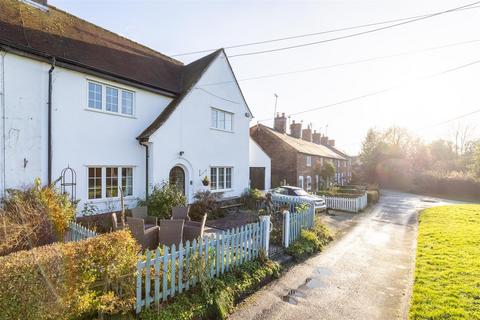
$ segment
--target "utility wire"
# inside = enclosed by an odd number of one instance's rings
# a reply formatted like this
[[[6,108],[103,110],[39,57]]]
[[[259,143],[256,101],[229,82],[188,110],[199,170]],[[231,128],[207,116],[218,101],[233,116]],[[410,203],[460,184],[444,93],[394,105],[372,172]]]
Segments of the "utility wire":
[[[438,12],[417,18],[411,19],[406,21],[393,24],[382,27],[372,29],[351,34],[317,41],[313,42],[295,45],[289,46],[266,50],[262,50],[231,55],[227,56],[230,58],[262,54],[281,51],[320,44],[340,40],[355,37],[396,27],[423,20],[444,14],[460,10],[476,5],[480,3],[479,1],[466,5]]]
[[[452,43],[444,45],[418,50],[407,52],[393,54],[391,55],[379,56],[363,59],[350,61],[328,65],[319,66],[310,68],[296,70],[276,73],[262,75],[243,78],[238,79],[238,82],[243,82],[247,81],[258,80],[268,78],[272,78],[294,74],[309,72],[326,69],[369,62],[397,57],[431,51],[436,50],[463,45],[480,42],[480,38],[476,40],[472,40]],[[233,83],[237,82],[234,80],[210,83],[200,85],[203,87]]]
[[[289,114],[289,116],[297,115],[307,113],[314,111],[325,109],[333,107],[354,101],[381,94],[404,86],[406,84],[399,85],[393,86],[379,90],[369,93],[343,100],[333,103],[321,106],[308,109],[293,113]],[[449,73],[474,65],[480,63],[480,59],[459,66],[444,70],[440,72],[436,73],[416,79],[416,80],[420,80],[429,79]],[[267,118],[269,119],[263,119],[257,122],[263,122],[273,120],[273,118]]]
[[[224,49],[232,49],[263,44],[282,41],[300,38],[315,36],[325,34],[338,32],[352,30],[362,28],[375,26],[390,23],[394,23],[408,20],[430,16],[432,14],[422,14],[424,15],[419,15],[402,18],[387,20],[371,23],[360,25],[351,26],[317,32],[284,37],[254,42],[240,44],[228,46],[224,47]],[[212,52],[219,48],[214,49],[207,49],[182,53],[171,55],[172,57],[176,57],[197,54],[203,53]],[[473,6],[458,9],[457,11],[474,9],[480,7],[480,6]]]

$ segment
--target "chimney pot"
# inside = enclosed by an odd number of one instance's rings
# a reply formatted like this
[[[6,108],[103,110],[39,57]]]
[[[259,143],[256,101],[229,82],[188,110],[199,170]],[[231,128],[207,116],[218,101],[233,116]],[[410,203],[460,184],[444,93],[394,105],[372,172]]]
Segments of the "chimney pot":
[[[312,132],[310,124],[307,128],[302,130],[302,139],[306,141],[311,142],[312,140]]]
[[[317,144],[321,144],[321,134],[315,131],[314,132],[312,135],[312,142]]]

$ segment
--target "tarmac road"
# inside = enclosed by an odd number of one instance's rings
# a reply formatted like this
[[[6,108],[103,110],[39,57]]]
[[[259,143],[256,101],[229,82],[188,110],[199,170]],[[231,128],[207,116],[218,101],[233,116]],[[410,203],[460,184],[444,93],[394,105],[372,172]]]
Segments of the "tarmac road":
[[[288,271],[282,278],[256,293],[239,306],[237,310],[229,319],[296,319],[300,320],[315,319],[407,319],[409,299],[412,286],[418,221],[417,216],[420,210],[431,206],[447,204],[445,200],[397,192],[385,191],[378,205],[362,218],[358,222],[347,234],[327,247],[325,251]]]

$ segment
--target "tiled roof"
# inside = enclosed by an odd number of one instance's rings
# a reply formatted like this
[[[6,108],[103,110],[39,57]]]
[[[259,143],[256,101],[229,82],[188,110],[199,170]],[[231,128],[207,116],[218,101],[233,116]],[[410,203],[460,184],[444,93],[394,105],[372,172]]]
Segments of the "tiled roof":
[[[65,12],[52,6],[48,6],[48,11],[41,10],[17,0],[0,0],[0,44],[6,46],[47,57],[55,57],[60,61],[94,69],[125,78],[143,85],[177,94],[182,91],[182,83],[183,63],[162,54]]]
[[[323,145],[321,145],[298,138],[293,137],[287,134],[283,134],[272,129],[272,128],[260,124],[256,125],[261,129],[265,130],[274,136],[278,139],[286,143],[299,152],[305,154],[335,159],[346,160],[345,158]]]

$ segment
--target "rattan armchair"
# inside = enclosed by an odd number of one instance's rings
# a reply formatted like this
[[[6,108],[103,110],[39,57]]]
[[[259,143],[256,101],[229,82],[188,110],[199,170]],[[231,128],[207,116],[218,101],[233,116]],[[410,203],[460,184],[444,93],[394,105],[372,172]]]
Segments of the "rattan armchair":
[[[186,241],[188,240],[191,241],[198,238],[203,237],[207,217],[206,213],[203,217],[201,222],[193,221],[189,221],[185,223],[183,235],[183,240]]]
[[[159,227],[155,226],[145,229],[145,225],[144,220],[140,218],[126,217],[126,222],[130,229],[133,235],[137,242],[141,244],[143,250],[148,249],[152,250],[157,248],[158,244],[158,233]]]

